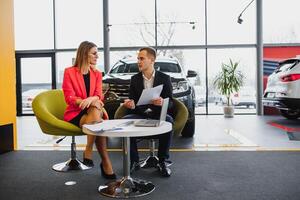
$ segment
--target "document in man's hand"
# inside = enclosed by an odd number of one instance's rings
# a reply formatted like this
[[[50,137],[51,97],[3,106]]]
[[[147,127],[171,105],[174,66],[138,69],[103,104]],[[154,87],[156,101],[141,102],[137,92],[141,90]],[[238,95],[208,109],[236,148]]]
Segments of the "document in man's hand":
[[[152,88],[148,88],[143,90],[139,100],[138,101],[136,105],[139,106],[139,105],[143,105],[150,104],[152,99],[159,98],[163,88],[163,85],[159,85],[157,86]]]

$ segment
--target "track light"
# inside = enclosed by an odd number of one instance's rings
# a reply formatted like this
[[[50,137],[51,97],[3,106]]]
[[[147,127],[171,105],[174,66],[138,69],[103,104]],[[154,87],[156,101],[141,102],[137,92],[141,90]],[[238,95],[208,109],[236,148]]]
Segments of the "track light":
[[[240,14],[237,21],[240,25],[241,23],[242,25],[243,19],[241,18],[242,14]]]
[[[245,11],[254,1],[255,0],[252,0],[243,10],[239,15],[237,21],[237,23],[242,24],[243,20],[241,17],[242,17],[242,15]]]

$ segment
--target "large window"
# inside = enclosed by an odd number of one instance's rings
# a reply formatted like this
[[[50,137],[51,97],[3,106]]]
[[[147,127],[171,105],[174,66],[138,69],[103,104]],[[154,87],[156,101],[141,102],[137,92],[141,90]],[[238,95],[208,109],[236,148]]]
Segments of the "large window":
[[[17,91],[17,115],[29,115],[33,113],[32,108],[32,103],[34,98],[40,93],[47,90],[51,89],[55,86],[52,74],[53,66],[54,55],[50,53],[51,54],[47,53],[43,54],[19,55],[16,58],[17,63],[16,68],[16,75],[17,83],[19,86],[16,91]]]
[[[159,46],[178,45],[194,45],[199,44],[203,45],[205,40],[205,9],[204,0],[193,0],[183,1],[166,0],[162,1],[157,1],[158,4],[157,7],[158,14],[157,19],[158,26],[157,27],[158,31],[157,33]]]
[[[255,91],[256,56],[255,52],[256,36],[256,0],[242,14],[243,23],[237,23],[238,16],[252,0],[229,0],[225,1],[215,0],[190,0],[184,1],[162,0],[133,0],[127,1],[109,0],[108,21],[110,45],[110,68],[121,59],[128,57],[136,58],[138,49],[142,46],[157,46],[159,56],[172,56],[177,58],[186,72],[191,69],[197,72],[197,76],[189,79],[195,90],[196,114],[222,114],[220,103],[223,99],[212,86],[211,81],[219,69],[222,62],[227,62],[230,58],[239,61],[243,70],[247,69],[246,86],[251,86],[251,90]],[[61,88],[65,68],[72,65],[76,55],[76,49],[82,41],[87,40],[96,43],[100,50],[98,64],[98,68],[104,72],[103,37],[103,0],[88,0],[84,1],[74,0],[26,0],[15,0],[15,30],[16,50],[22,50],[26,55],[26,50],[34,51],[38,53],[42,50],[55,55],[51,72],[56,81],[55,87]],[[297,13],[292,5],[297,4],[295,0],[286,0],[290,3],[282,3],[264,0],[264,13],[265,41],[282,41],[277,38],[284,38],[291,35],[290,40],[295,42],[300,41],[297,25],[297,16],[292,19],[288,17],[287,12]],[[237,113],[255,113],[255,108],[237,109]],[[277,13],[281,12],[281,15],[274,15],[270,5],[274,5]],[[271,20],[270,16],[280,23],[269,23]],[[293,30],[282,26],[286,24]],[[285,4],[289,4],[289,10]],[[279,16],[284,20],[280,21]],[[242,43],[243,48],[239,48]]]
[[[208,44],[256,44],[256,18],[255,12],[256,8],[255,3],[252,3],[242,15],[243,22],[242,24],[236,23],[239,15],[245,7],[249,4],[250,0],[228,0],[224,1],[216,0],[208,0],[208,12],[207,21],[208,27],[207,32],[208,40]]]
[[[16,50],[50,49],[54,49],[54,40],[53,17],[53,0],[25,0],[14,0],[14,13],[15,35],[15,46]]]
[[[103,21],[102,0],[86,0],[82,1],[66,0],[56,0],[56,20],[55,18],[56,26],[56,33],[57,47],[58,49],[67,48],[77,48],[81,42],[86,40],[94,42],[99,47],[103,46],[102,36],[103,32]]]
[[[300,2],[297,0],[273,1],[275,0],[263,0],[263,19],[264,43],[300,43],[300,14],[299,10]]]
[[[237,48],[235,49],[212,49],[208,51],[208,96],[209,102],[208,107],[209,113],[214,114],[219,114],[223,113],[222,106],[226,101],[225,97],[220,94],[213,86],[213,80],[218,72],[220,71],[222,63],[228,64],[230,61],[229,59],[239,63],[238,68],[243,73],[245,77],[244,81],[244,85],[241,89],[239,93],[234,93],[232,97],[232,104],[235,104],[235,113],[256,113],[256,74],[256,48],[247,48],[243,49]]]
[[[155,7],[154,5],[154,1],[149,1],[133,0],[127,1],[113,0],[109,0],[109,9],[110,17],[109,15],[110,27],[110,46],[143,46],[147,45],[154,46],[155,36],[154,38],[155,32],[154,20],[155,18],[154,11]]]

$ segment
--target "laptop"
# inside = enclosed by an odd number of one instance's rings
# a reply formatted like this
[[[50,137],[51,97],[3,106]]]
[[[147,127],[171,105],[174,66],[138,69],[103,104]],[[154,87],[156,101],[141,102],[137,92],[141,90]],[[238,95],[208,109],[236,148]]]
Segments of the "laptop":
[[[138,121],[135,122],[134,125],[140,127],[158,127],[162,122],[166,120],[166,118],[169,102],[169,98],[165,98],[163,101],[163,104],[161,109],[160,118],[159,120],[151,119],[142,119]]]

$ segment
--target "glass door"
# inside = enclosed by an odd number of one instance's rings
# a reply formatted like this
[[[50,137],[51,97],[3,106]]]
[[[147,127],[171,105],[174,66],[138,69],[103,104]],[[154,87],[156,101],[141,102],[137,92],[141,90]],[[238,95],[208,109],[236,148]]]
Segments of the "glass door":
[[[55,73],[55,58],[54,53],[41,53],[37,54],[16,54],[16,58],[17,90],[17,116],[28,115],[33,115],[32,106],[32,102],[35,96],[44,91],[56,88]]]

